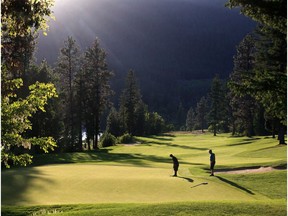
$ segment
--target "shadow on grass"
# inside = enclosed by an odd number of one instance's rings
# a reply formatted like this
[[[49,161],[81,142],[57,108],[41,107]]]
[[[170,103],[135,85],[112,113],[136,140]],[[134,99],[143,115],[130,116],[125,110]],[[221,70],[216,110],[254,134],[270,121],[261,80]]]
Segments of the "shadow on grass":
[[[285,144],[278,145],[280,144],[277,145],[268,147],[267,147],[256,150],[255,151],[255,152],[265,150],[275,149],[285,147],[286,149],[287,145]]]
[[[224,178],[219,176],[215,176],[215,177],[224,182],[243,191],[252,195],[255,195],[253,192],[241,186],[236,183]]]
[[[250,144],[253,142],[251,141],[245,141],[247,142],[242,142],[233,144],[229,144],[226,146],[238,146],[243,145]]]
[[[148,138],[159,140],[164,141],[172,141],[173,139],[174,138],[166,137],[160,137],[156,136],[152,135],[154,136],[148,136]]]
[[[231,138],[246,138],[244,139],[242,140],[244,141],[252,141],[262,139],[258,137],[249,137],[241,135],[232,135],[228,137]]]
[[[87,152],[69,153],[54,154],[42,155],[36,155],[33,162],[32,166],[38,166],[50,164],[54,164],[77,163],[85,163],[90,162],[88,163],[103,162],[112,162],[135,165],[138,166],[143,166],[150,167],[149,163],[172,163],[171,159],[168,154],[167,157],[163,157],[151,155],[136,154],[120,153],[110,153],[108,149],[102,149],[100,150]]]
[[[41,172],[38,170],[34,168],[13,168],[15,169],[6,170],[1,172],[1,198],[2,205],[17,205],[22,204],[18,202],[22,202],[25,201],[29,202],[28,198],[25,195],[27,191],[29,191],[30,187],[30,183],[37,179],[37,181],[40,181],[44,183],[42,184],[48,185],[53,188],[53,181],[46,176]],[[38,185],[32,187],[36,187],[40,194],[41,193],[45,193],[44,187]]]
[[[181,176],[177,176],[177,178],[180,178],[186,180],[191,183],[193,183],[195,181],[191,178]]]
[[[190,146],[175,144],[170,143],[172,142],[168,143],[165,143],[157,141],[150,141],[152,140],[148,141],[140,140],[142,143],[148,146],[152,146],[154,144],[170,147],[180,148],[189,150],[193,150],[206,151],[210,149],[208,148],[202,148]]]
[[[184,145],[173,144],[173,143],[167,141],[171,141],[174,139],[167,137],[168,138],[164,137],[152,136],[148,136],[148,138],[153,139],[155,140],[147,140],[139,139],[137,140],[144,144],[150,146],[154,144],[167,146],[168,147],[173,147],[185,149],[196,150],[205,151],[210,149],[208,148],[202,148],[190,146]],[[166,133],[165,136],[167,136]],[[174,135],[171,136],[174,137]],[[162,141],[164,142],[161,142]]]
[[[203,183],[198,184],[191,187],[192,188],[197,187],[203,185],[207,185],[208,183],[207,182],[203,182]]]

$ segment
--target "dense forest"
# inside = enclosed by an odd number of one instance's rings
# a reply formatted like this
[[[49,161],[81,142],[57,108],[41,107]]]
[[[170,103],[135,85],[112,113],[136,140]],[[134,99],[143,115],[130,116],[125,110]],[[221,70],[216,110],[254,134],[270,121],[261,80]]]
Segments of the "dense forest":
[[[233,70],[227,79],[223,79],[217,74],[213,80],[208,82],[209,92],[203,92],[202,98],[185,97],[184,100],[196,100],[187,108],[180,102],[176,110],[163,111],[155,109],[156,104],[150,103],[157,94],[147,103],[143,97],[136,72],[132,69],[127,71],[125,80],[122,85],[122,89],[116,91],[112,88],[111,81],[116,72],[110,70],[107,61],[107,54],[97,38],[85,50],[81,50],[77,41],[68,35],[57,57],[57,62],[54,66],[44,60],[39,64],[35,62],[34,54],[37,47],[37,39],[40,29],[46,34],[49,18],[52,14],[51,8],[54,2],[50,0],[40,1],[25,0],[21,1],[13,0],[5,0],[1,2],[2,42],[1,69],[1,96],[1,120],[2,124],[1,131],[1,156],[2,165],[6,167],[19,164],[26,165],[32,162],[32,155],[52,150],[60,152],[70,152],[88,150],[93,150],[118,143],[134,142],[134,136],[148,136],[176,130],[190,131],[199,130],[203,132],[207,129],[215,135],[224,132],[230,132],[234,135],[252,136],[257,135],[271,135],[278,138],[280,144],[285,144],[285,138],[287,122],[287,71],[287,39],[286,24],[287,20],[286,1],[282,0],[274,1],[253,1],[233,0],[227,1],[226,8],[240,7],[241,13],[255,20],[258,24],[255,30],[244,37],[242,41],[236,46],[236,53],[233,59]],[[160,86],[167,92],[177,84],[172,82],[169,86]],[[191,91],[196,91],[201,84],[194,82]],[[180,85],[187,91],[184,79]],[[169,98],[161,98],[166,101],[169,109]]]

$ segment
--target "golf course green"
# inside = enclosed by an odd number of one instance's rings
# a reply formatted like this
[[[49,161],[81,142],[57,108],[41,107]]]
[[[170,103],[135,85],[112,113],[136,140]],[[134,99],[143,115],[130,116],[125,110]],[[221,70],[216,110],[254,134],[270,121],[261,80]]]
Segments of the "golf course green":
[[[233,137],[229,134],[220,134],[215,137],[208,132],[203,134],[181,133],[174,133],[161,136],[145,137],[138,137],[135,144],[123,144],[99,150],[95,152],[88,152],[57,154],[51,154],[35,156],[33,166],[2,170],[1,194],[2,198],[2,215],[44,215],[48,214],[59,215],[287,215],[286,203],[287,199],[287,145],[278,145],[278,141],[269,137]],[[216,156],[215,176],[209,176],[209,149],[212,149]],[[168,154],[172,154],[177,157],[180,164],[178,177],[173,177],[172,161]],[[263,166],[270,169],[258,169]],[[228,172],[237,170],[242,172]]]

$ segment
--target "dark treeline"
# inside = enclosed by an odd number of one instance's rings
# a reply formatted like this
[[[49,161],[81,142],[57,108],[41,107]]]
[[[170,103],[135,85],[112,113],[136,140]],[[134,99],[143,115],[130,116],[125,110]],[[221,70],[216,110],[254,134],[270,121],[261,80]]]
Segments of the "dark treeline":
[[[41,112],[37,112],[31,119],[33,125],[32,130],[27,132],[27,136],[50,136],[54,137],[58,145],[58,151],[82,151],[84,148],[89,150],[100,148],[99,135],[105,132],[117,137],[127,134],[134,136],[152,135],[159,134],[167,130],[164,120],[157,112],[148,112],[148,106],[143,102],[141,92],[135,76],[135,72],[131,70],[127,72],[127,76],[124,88],[119,98],[119,105],[111,103],[111,98],[114,93],[111,87],[111,79],[114,75],[112,71],[109,71],[106,61],[106,53],[100,46],[99,42],[96,38],[94,42],[85,52],[81,52],[77,43],[72,37],[68,37],[60,51],[56,65],[53,69],[44,61],[38,66],[32,64],[35,70],[27,75],[32,83],[41,78],[41,82],[50,82],[55,85],[59,96],[55,98],[47,105],[45,113]]]
[[[196,104],[187,109],[180,101],[177,110],[168,111],[169,119],[165,121],[161,112],[155,112],[157,105],[148,106],[143,99],[136,75],[133,70],[127,71],[126,79],[121,92],[117,92],[118,98],[112,103],[111,97],[115,95],[111,83],[114,72],[110,71],[106,61],[106,52],[101,47],[97,38],[86,50],[81,51],[75,40],[71,37],[67,37],[59,53],[57,62],[53,67],[43,60],[40,65],[36,64],[33,55],[36,45],[37,31],[47,27],[45,16],[50,16],[53,2],[48,0],[39,2],[14,0],[1,2],[2,25],[1,88],[2,92],[1,129],[2,156],[0,161],[7,167],[12,164],[28,165],[32,160],[31,153],[47,152],[51,150],[70,152],[97,149],[104,146],[113,145],[118,136],[118,142],[133,141],[133,136],[143,136],[154,135],[173,130],[202,130],[207,129],[215,134],[222,132],[230,132],[234,135],[244,135],[249,136],[270,134],[274,137],[278,133],[279,144],[285,144],[286,120],[287,64],[286,51],[287,47],[286,32],[286,1],[276,1],[257,3],[238,0],[230,0],[226,5],[230,7],[242,6],[242,12],[257,21],[259,25],[255,31],[247,35],[237,47],[237,52],[234,58],[234,67],[228,80],[221,79],[217,76],[212,80],[209,93],[198,100]],[[174,86],[172,82],[170,86],[166,86],[167,91]],[[25,13],[33,7],[33,13]],[[102,137],[99,144],[99,135],[105,133]],[[192,97],[184,100],[197,100]],[[23,19],[17,18],[23,15]],[[166,109],[164,113],[168,117]]]
[[[241,12],[258,22],[259,24],[256,30],[245,37],[237,47],[237,53],[234,57],[234,68],[227,81],[220,81],[218,77],[215,77],[212,83],[210,92],[207,96],[207,101],[203,107],[210,107],[205,112],[199,111],[198,108],[205,101],[204,97],[197,105],[197,110],[190,108],[187,115],[186,124],[186,129],[203,129],[202,125],[206,125],[215,135],[219,132],[232,132],[233,135],[244,135],[248,136],[272,134],[273,138],[278,133],[279,144],[285,144],[285,138],[287,123],[287,35],[287,31],[286,27],[287,17],[287,2],[282,0],[278,1],[270,1],[260,2],[237,0],[230,0],[226,6],[233,7],[241,6]],[[199,120],[199,115],[204,117],[203,122]]]

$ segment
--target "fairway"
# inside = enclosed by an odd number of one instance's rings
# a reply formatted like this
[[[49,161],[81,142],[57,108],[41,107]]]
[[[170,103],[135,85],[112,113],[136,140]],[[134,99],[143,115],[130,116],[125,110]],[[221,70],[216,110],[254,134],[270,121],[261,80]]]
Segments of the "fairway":
[[[218,173],[215,177],[209,177],[209,158],[208,149],[212,148],[216,154],[216,169],[228,169],[267,166],[282,166],[286,164],[286,146],[278,146],[275,139],[260,137],[251,139],[240,137],[234,138],[224,135],[214,137],[210,134],[199,135],[189,134],[179,134],[159,137],[139,138],[136,145],[119,145],[95,152],[67,154],[52,154],[35,158],[35,166],[2,171],[2,205],[15,205],[19,206],[34,205],[46,205],[114,203],[160,203],[202,201],[213,202],[219,201],[252,202],[278,200],[284,205],[286,201],[286,170],[275,170],[263,173],[239,174]],[[172,162],[169,156],[171,152],[179,159],[180,165],[178,177],[173,177]]]

